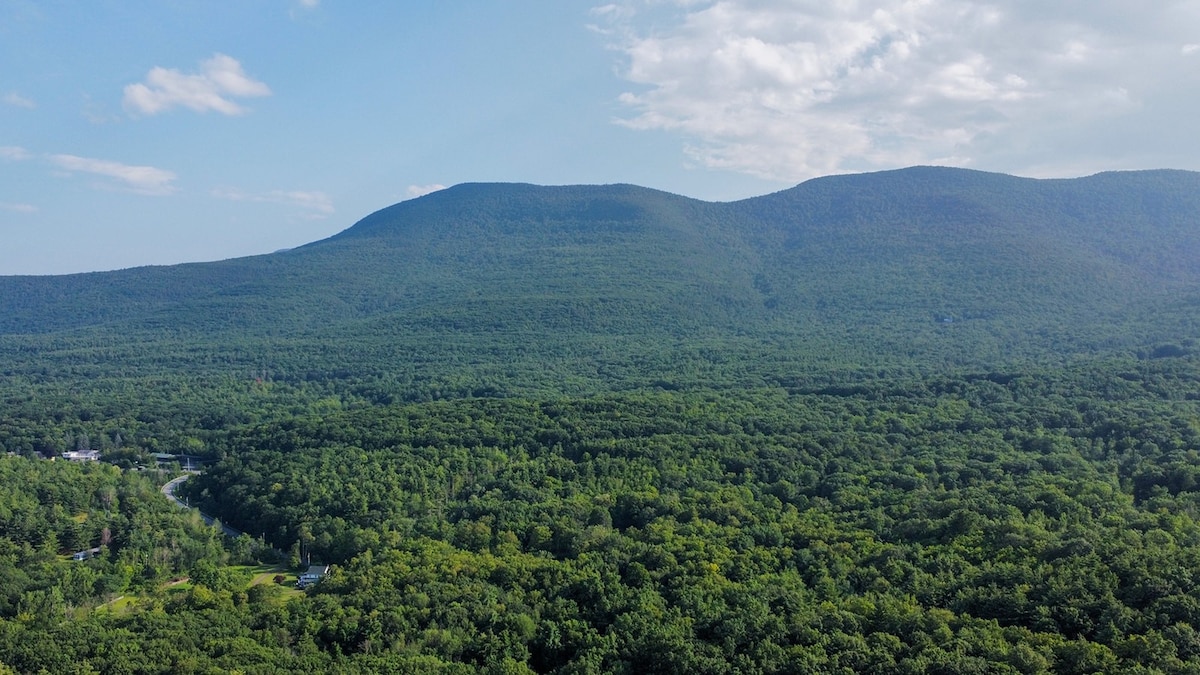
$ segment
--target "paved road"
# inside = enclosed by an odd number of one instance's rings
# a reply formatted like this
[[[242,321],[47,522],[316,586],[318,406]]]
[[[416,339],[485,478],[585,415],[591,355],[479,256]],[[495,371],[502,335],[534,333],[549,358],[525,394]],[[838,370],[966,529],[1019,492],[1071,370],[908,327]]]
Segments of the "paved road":
[[[190,478],[192,474],[186,474],[170,481],[163,485],[161,489],[163,494],[181,508],[192,508],[176,496],[175,491],[179,484]],[[221,522],[222,530],[226,536],[233,538],[240,536],[241,532]],[[201,517],[208,525],[212,525],[216,519],[211,515],[200,512]]]
[[[175,491],[179,484],[191,477],[189,473],[173,479],[162,486],[161,490],[164,495],[173,502],[182,508],[190,508],[188,505],[175,496]]]

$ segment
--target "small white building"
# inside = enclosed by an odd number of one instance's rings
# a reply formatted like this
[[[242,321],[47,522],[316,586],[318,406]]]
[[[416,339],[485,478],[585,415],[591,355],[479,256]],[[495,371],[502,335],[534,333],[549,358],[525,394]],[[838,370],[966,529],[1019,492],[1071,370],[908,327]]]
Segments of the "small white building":
[[[94,461],[98,461],[100,457],[100,452],[97,450],[87,450],[85,451],[66,451],[62,453],[63,459],[70,461],[81,462]]]
[[[297,587],[302,589],[319,582],[324,576],[328,574],[329,565],[310,565],[307,571],[299,575],[297,583]]]
[[[101,550],[100,547],[96,547],[85,550],[74,553],[72,557],[72,561],[84,561],[92,558],[98,556]]]

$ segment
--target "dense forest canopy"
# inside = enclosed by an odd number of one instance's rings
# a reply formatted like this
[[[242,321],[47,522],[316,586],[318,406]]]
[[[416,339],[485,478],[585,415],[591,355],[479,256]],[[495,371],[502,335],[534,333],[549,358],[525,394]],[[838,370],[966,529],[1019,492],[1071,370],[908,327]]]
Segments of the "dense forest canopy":
[[[186,672],[1173,673],[1200,673],[1200,267],[1200,173],[1153,171],[1046,181],[923,166],[901,171],[821,179],[760,198],[716,205],[632,186],[463,185],[382,210],[333,238],[288,252],[217,263],[52,278],[0,277],[0,453],[0,666],[24,672]],[[179,465],[156,469],[153,453],[184,454],[205,466],[178,489],[192,504],[247,533],[230,539],[157,491]],[[303,592],[281,582],[309,561],[332,564],[328,577]],[[46,460],[73,450],[100,450],[100,465]]]
[[[898,171],[817,179],[773,195],[730,203],[707,203],[633,186],[462,185],[381,210],[335,237],[290,251],[223,262],[55,277],[0,277],[0,355],[6,375],[40,382],[60,377],[72,383],[118,366],[121,375],[172,376],[181,373],[367,386],[396,398],[425,393],[593,393],[620,386],[703,385],[732,376],[759,382],[816,371],[891,368],[938,370],[948,365],[986,370],[1015,362],[1055,363],[1117,349],[1132,353],[1191,338],[1190,322],[1200,301],[1195,261],[1200,258],[1200,173],[1173,171],[1123,172],[1070,180],[1035,180],[957,169],[921,167]]]

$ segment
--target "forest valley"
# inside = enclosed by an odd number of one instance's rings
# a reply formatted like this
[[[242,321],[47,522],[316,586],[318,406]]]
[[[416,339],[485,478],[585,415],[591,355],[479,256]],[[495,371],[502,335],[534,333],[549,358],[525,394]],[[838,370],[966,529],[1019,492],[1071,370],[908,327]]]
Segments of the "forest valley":
[[[46,438],[107,438],[104,456],[128,463],[152,422],[62,413],[0,427],[0,443],[17,454],[0,460],[0,571],[0,656],[15,672],[592,672],[1179,673],[1200,671],[1200,414],[1200,364],[1191,357],[1100,362],[1057,370],[882,380],[810,389],[635,391],[549,399],[475,398],[384,405],[271,393],[255,382],[229,398],[258,393],[292,403],[223,430],[188,429],[215,462],[181,487],[193,503],[249,534],[232,540],[171,504],[155,488],[168,474],[22,457]],[[330,577],[303,593],[273,582],[253,584],[247,566],[266,561],[298,566],[300,551],[332,565]],[[101,555],[78,563],[68,553],[100,543]],[[291,552],[278,562],[269,544]],[[136,600],[114,609],[117,595]]]

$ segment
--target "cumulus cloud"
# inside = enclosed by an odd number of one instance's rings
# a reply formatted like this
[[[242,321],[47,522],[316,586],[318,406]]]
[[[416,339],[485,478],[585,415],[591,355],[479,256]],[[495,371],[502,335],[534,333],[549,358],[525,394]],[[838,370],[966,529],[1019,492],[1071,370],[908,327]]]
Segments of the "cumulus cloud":
[[[177,177],[173,172],[150,166],[128,165],[111,161],[64,154],[58,154],[47,157],[52,164],[65,171],[72,173],[86,173],[111,179],[124,189],[141,194],[154,195],[165,195],[177,191],[172,184]]]
[[[298,208],[304,213],[307,218],[315,219],[324,218],[333,214],[335,210],[331,198],[325,193],[318,191],[276,190],[259,193],[249,193],[233,188],[217,188],[212,191],[212,195],[216,198],[235,201],[281,204]]]
[[[686,156],[697,165],[738,171],[788,182],[819,175],[927,163],[977,166],[1014,171],[1051,162],[1054,155],[1089,153],[1098,170],[1130,154],[1110,141],[1113,133],[1134,134],[1157,147],[1165,160],[1172,151],[1181,159],[1194,155],[1198,142],[1179,149],[1179,136],[1200,137],[1199,123],[1181,115],[1196,106],[1200,72],[1181,56],[1197,52],[1190,30],[1200,22],[1197,3],[1162,3],[1152,7],[1109,0],[1057,3],[987,3],[977,0],[628,0],[594,8],[598,29],[622,55],[621,75],[636,86],[618,99],[631,111],[617,122],[631,129],[665,131],[681,135]],[[1178,125],[1147,133],[1146,111],[1179,108]]]
[[[409,185],[406,191],[409,199],[414,198],[445,189],[447,187],[440,184],[431,184],[427,185]]]
[[[35,102],[30,99],[15,92],[7,92],[2,98],[3,102],[8,105],[21,108],[32,109],[36,108]]]
[[[29,159],[31,156],[29,152],[22,147],[14,146],[0,146],[0,158],[13,161],[17,161]]]
[[[272,92],[267,85],[248,76],[238,61],[230,56],[219,53],[201,63],[199,72],[190,74],[171,69],[156,67],[150,70],[144,82],[127,85],[124,89],[123,103],[127,111],[148,115],[154,115],[178,107],[184,107],[197,112],[213,111],[227,115],[242,115],[247,110],[232,99],[269,96]]]
[[[19,213],[27,213],[25,214],[35,213],[38,211],[37,207],[29,204],[21,203],[0,202],[0,210],[2,210]]]

